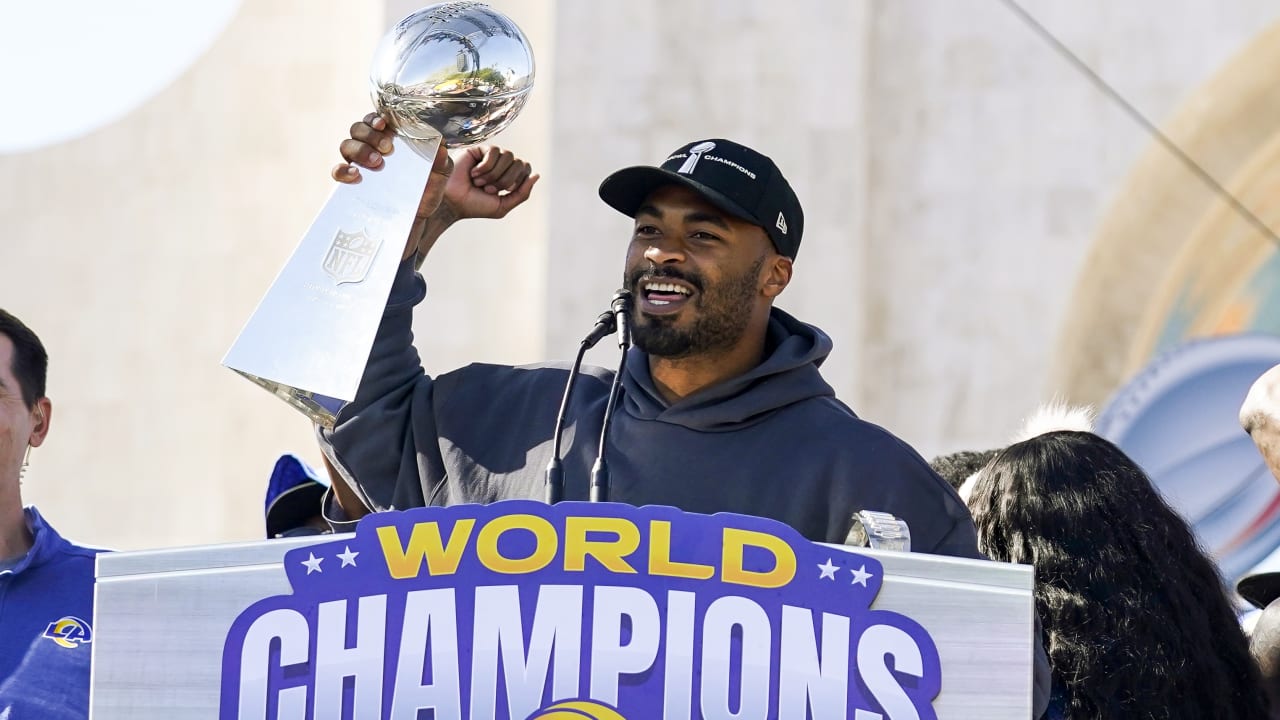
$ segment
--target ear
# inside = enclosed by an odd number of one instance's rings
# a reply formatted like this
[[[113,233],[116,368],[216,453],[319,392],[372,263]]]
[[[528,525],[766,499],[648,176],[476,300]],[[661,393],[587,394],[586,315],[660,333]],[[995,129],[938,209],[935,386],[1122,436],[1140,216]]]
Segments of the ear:
[[[33,422],[33,428],[28,440],[28,444],[33,447],[38,447],[43,444],[49,430],[52,412],[51,401],[46,397],[38,399],[31,411]]]
[[[791,280],[793,268],[793,260],[782,255],[774,254],[765,264],[763,268],[763,282],[762,293],[771,300],[781,294]]]

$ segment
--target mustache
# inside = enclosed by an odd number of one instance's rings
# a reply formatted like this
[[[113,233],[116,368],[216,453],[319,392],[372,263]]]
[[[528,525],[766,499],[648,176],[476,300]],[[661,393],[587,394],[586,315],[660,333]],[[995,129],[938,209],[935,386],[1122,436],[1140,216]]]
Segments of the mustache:
[[[671,267],[658,266],[645,269],[636,269],[629,273],[627,277],[626,287],[638,294],[640,284],[645,282],[662,278],[680,280],[686,282],[700,292],[704,290],[704,284],[700,275],[696,273],[685,273]]]

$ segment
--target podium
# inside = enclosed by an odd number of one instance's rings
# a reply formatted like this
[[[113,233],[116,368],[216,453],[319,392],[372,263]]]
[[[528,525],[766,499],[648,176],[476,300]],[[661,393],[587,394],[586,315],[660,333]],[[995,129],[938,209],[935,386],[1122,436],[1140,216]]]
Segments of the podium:
[[[104,554],[98,556],[90,707],[92,720],[215,718],[487,718],[604,719],[701,718],[1026,720],[1032,712],[1033,571],[1027,566],[811,543],[781,523],[736,515],[695,515],[664,507],[509,501],[492,505],[425,508],[367,516],[354,533],[213,546]]]

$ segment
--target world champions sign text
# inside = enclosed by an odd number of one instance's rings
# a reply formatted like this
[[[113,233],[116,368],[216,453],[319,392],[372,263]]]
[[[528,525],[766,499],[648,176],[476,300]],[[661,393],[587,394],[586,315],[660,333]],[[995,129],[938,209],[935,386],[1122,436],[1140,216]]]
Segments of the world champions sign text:
[[[882,584],[882,566],[873,558],[809,542],[788,526],[759,518],[731,515],[695,515],[664,507],[512,501],[483,506],[428,508],[370,515],[360,522],[355,537],[290,550],[283,559],[293,594],[262,599],[238,616],[225,642],[222,665],[221,720],[478,720],[482,719],[733,720],[937,720],[931,704],[942,684],[936,644],[917,623],[898,613],[869,609]]]

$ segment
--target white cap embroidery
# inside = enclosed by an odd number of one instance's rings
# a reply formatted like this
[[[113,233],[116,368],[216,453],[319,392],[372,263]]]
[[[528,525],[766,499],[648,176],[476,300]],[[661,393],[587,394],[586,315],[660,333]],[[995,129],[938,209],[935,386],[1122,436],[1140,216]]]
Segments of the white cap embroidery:
[[[693,172],[703,153],[715,148],[715,143],[710,141],[706,141],[696,145],[689,150],[689,156],[676,172],[683,174],[689,174]]]

